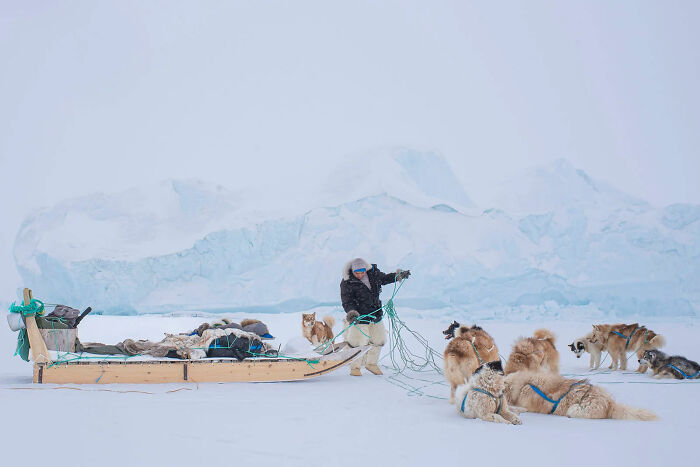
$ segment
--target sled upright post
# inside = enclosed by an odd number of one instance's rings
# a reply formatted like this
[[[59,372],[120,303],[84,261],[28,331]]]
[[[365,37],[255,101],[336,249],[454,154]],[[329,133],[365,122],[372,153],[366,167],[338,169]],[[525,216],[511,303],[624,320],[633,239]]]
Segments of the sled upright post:
[[[45,342],[39,331],[34,315],[29,315],[24,317],[30,346],[32,360],[38,365],[43,365],[51,362],[48,350]],[[28,306],[33,298],[31,289],[24,288],[23,295],[23,305]]]

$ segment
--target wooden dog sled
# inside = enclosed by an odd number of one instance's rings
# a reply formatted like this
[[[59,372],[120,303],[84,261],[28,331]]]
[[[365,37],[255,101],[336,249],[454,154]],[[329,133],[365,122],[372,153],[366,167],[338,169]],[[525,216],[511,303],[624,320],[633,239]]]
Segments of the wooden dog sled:
[[[333,371],[347,364],[365,352],[367,348],[342,348],[311,359],[300,359],[271,357],[253,358],[240,361],[233,359],[173,360],[83,360],[63,362],[53,361],[36,323],[35,316],[24,316],[34,369],[33,374],[33,383],[82,384],[135,383],[230,382],[262,382],[293,381],[313,378]],[[32,291],[24,288],[24,304],[28,305],[32,298]]]

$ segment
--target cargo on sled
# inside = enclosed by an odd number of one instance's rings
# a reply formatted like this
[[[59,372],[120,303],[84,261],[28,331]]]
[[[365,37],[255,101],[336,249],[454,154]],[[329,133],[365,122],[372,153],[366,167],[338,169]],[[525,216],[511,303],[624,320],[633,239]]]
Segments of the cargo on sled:
[[[322,356],[302,357],[277,355],[272,351],[270,355],[250,351],[247,358],[221,357],[182,358],[194,356],[188,352],[175,358],[146,356],[108,355],[86,355],[82,351],[91,349],[89,345],[82,346],[77,338],[77,327],[51,325],[47,330],[46,319],[32,312],[32,307],[39,301],[32,298],[32,290],[24,289],[24,310],[19,317],[11,316],[16,323],[21,318],[20,332],[18,350],[24,345],[33,362],[33,383],[84,384],[134,383],[231,382],[262,382],[291,381],[309,379],[331,372],[349,363],[363,354],[368,348],[353,348],[340,345],[329,347]],[[217,345],[211,355],[221,355],[222,346]],[[41,320],[43,329],[39,329],[37,319]],[[207,336],[221,336],[221,332]],[[216,344],[224,339],[217,337]],[[49,350],[48,341],[53,350]]]

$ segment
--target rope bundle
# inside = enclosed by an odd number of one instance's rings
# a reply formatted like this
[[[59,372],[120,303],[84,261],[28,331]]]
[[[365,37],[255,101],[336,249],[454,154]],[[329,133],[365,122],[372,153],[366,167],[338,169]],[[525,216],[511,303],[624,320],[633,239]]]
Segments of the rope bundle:
[[[13,313],[19,313],[25,316],[43,315],[45,310],[44,303],[39,300],[32,298],[28,305],[17,305],[13,302],[9,307],[9,311]]]

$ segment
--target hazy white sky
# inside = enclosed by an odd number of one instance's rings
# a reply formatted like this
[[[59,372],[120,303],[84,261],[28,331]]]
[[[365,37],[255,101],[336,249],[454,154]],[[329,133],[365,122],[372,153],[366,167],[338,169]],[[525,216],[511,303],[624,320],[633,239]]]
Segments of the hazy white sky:
[[[100,190],[112,191],[164,178],[196,177],[235,187],[256,184],[283,193],[313,185],[345,156],[379,146],[400,145],[441,151],[446,156],[476,203],[489,196],[492,183],[522,168],[562,157],[622,190],[660,205],[679,201],[700,202],[700,47],[700,1],[487,2],[367,1],[318,1],[210,1],[206,2],[140,1],[1,2],[0,9],[0,164],[4,188],[0,206],[4,221],[0,238],[0,279],[15,274],[10,249],[20,220],[34,208],[68,197]]]

